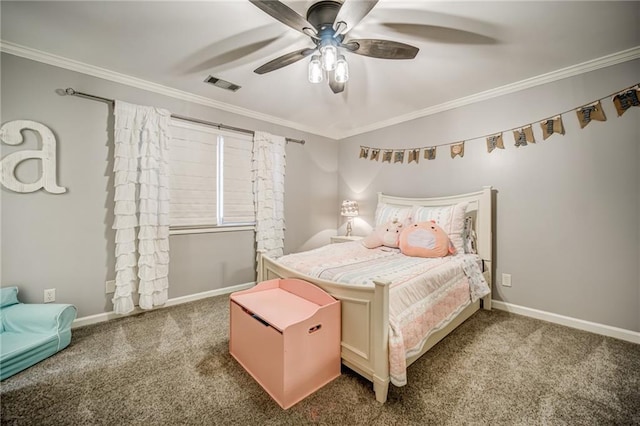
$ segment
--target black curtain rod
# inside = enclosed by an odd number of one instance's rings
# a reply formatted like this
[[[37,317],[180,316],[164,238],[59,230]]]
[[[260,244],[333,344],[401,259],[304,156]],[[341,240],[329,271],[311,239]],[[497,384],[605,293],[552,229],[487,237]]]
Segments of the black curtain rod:
[[[252,130],[221,124],[184,116],[173,114],[170,116],[176,119],[207,125],[221,129],[254,135],[256,133]],[[109,103],[114,104],[116,100],[76,91],[72,88],[67,88],[64,93],[71,96],[76,96]],[[306,140],[304,140],[289,138],[285,138],[286,142],[298,143],[304,145]]]

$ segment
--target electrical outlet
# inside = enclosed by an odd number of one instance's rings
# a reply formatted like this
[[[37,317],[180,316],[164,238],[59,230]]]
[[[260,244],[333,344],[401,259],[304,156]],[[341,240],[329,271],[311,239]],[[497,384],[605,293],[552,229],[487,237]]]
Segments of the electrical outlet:
[[[108,294],[115,293],[115,280],[110,280],[105,282],[105,294]]]
[[[511,274],[502,273],[502,286],[511,287],[512,285]]]
[[[55,302],[55,288],[51,289],[45,289],[44,292],[44,303],[48,303]]]

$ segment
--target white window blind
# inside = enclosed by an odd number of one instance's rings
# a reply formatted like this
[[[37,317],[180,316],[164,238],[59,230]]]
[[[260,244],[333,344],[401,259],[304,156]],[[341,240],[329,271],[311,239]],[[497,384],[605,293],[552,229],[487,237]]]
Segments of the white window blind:
[[[220,175],[222,175],[220,191],[222,195],[222,205],[220,209],[219,224],[246,224],[255,222],[254,205],[252,183],[251,160],[253,140],[251,136],[227,134],[223,132],[220,144],[221,144],[219,166],[222,170]]]
[[[172,139],[170,145],[170,223],[172,227],[207,227],[228,225],[251,224],[255,222],[251,176],[252,137],[226,132],[210,126],[173,119],[172,124]]]

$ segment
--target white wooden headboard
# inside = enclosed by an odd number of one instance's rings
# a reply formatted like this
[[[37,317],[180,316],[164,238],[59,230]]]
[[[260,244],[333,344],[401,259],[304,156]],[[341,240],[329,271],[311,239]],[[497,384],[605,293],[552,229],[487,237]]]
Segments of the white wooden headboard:
[[[492,205],[491,186],[484,186],[481,191],[450,196],[430,198],[415,198],[391,196],[382,193],[378,193],[378,204],[382,203],[399,206],[449,206],[460,202],[467,201],[468,205],[466,210],[466,214],[474,219],[474,227],[477,237],[477,250],[478,254],[483,260],[487,269],[491,272],[492,250]]]

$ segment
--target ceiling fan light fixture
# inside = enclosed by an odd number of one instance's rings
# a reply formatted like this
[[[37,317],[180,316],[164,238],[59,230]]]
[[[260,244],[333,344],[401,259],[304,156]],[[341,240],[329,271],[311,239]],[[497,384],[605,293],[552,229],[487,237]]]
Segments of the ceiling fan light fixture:
[[[323,73],[322,66],[320,60],[320,55],[313,55],[309,63],[308,70],[308,78],[311,83],[320,83],[323,79]]]
[[[362,56],[383,59],[414,59],[420,49],[401,42],[379,39],[345,39],[346,35],[366,17],[379,0],[313,0],[302,3],[311,3],[306,12],[306,18],[285,4],[293,0],[250,0],[250,2],[273,18],[287,26],[310,37],[314,46],[287,53],[266,63],[254,70],[255,74],[264,74],[292,64],[313,55],[308,65],[308,80],[315,84],[327,79],[330,88],[334,94],[342,93],[349,78],[348,64],[343,54],[354,53]]]
[[[349,80],[349,75],[348,64],[344,55],[339,55],[334,73],[336,82],[341,83],[345,83]]]
[[[331,41],[332,40],[328,40],[322,44],[320,48],[322,68],[327,71],[332,71],[335,69],[338,57],[338,53],[337,48]]]

